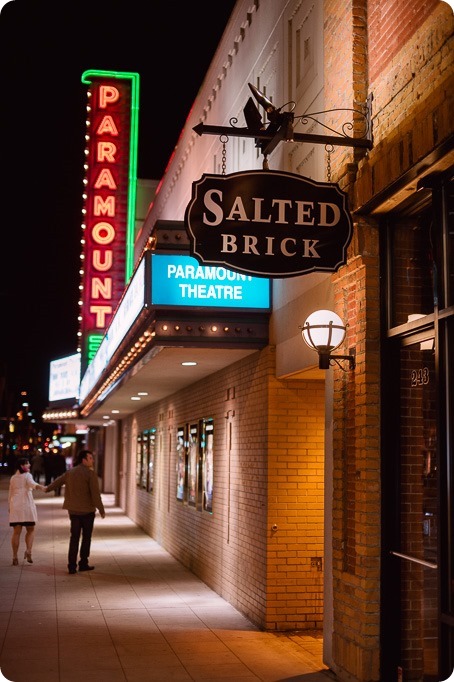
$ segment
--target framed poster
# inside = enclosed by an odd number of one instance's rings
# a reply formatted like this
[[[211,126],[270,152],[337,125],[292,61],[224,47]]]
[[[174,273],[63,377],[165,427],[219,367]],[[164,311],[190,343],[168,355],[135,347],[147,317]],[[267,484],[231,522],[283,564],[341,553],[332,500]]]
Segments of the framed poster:
[[[156,433],[156,428],[151,428],[148,432],[148,468],[147,487],[147,491],[152,492],[154,485],[154,465],[155,455]]]
[[[149,447],[149,442],[148,431],[144,431],[142,434],[142,455],[141,472],[141,476],[140,487],[146,490],[147,488],[148,465]]]
[[[213,452],[214,424],[212,418],[208,420],[203,420],[203,430],[201,439],[202,443],[202,467],[203,506],[203,510],[212,513],[213,509]]]
[[[184,426],[177,428],[176,451],[176,464],[177,486],[177,491],[176,496],[178,501],[183,501],[185,496],[186,466],[186,456],[185,427]]]
[[[142,475],[142,435],[140,432],[137,437],[136,452],[136,486],[140,486]]]
[[[193,506],[197,506],[197,500],[199,460],[199,428],[198,424],[194,424],[189,427],[188,440],[188,496],[187,500],[189,505]]]

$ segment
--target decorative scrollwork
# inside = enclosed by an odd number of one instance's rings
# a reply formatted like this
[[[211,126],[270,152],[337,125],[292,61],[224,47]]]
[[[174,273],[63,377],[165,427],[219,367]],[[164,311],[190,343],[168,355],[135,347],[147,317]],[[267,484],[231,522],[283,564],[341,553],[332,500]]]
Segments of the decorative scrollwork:
[[[312,121],[335,134],[347,138],[352,138],[355,127],[355,123],[360,123],[363,127],[363,132],[356,130],[356,133],[361,132],[357,137],[364,139],[368,139],[370,132],[370,121],[368,108],[366,103],[364,110],[353,108],[338,108],[315,112],[312,112],[301,115],[295,115],[295,126],[298,122],[302,125],[307,125]],[[350,112],[358,117],[356,120],[344,122],[339,131],[332,127],[321,121],[318,117],[335,112]]]
[[[323,111],[310,112],[299,115],[294,113],[295,101],[290,101],[278,108],[264,95],[251,84],[248,84],[258,102],[265,110],[268,123],[264,121],[261,114],[250,97],[243,110],[246,121],[248,127],[238,127],[238,117],[229,118],[230,127],[213,126],[200,123],[192,128],[198,135],[209,134],[223,134],[235,136],[255,138],[256,146],[260,148],[266,162],[266,158],[280,142],[309,142],[317,144],[328,144],[366,149],[373,149],[371,104],[373,97],[371,92],[364,104],[358,104],[356,108],[335,108]],[[340,131],[319,118],[335,112],[348,112],[352,115],[350,120],[340,124]],[[337,136],[332,136],[315,133],[300,133],[293,130],[296,124],[306,125],[312,122]]]

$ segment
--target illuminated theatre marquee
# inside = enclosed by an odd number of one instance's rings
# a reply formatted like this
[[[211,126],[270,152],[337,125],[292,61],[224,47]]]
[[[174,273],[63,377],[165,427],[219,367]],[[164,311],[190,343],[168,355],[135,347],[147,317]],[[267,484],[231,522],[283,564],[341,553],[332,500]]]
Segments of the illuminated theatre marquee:
[[[88,86],[87,121],[86,137],[83,222],[80,312],[79,349],[84,370],[94,357],[122,295],[133,269],[134,222],[136,193],[138,106],[139,84],[139,74],[99,71],[85,71],[81,81]]]

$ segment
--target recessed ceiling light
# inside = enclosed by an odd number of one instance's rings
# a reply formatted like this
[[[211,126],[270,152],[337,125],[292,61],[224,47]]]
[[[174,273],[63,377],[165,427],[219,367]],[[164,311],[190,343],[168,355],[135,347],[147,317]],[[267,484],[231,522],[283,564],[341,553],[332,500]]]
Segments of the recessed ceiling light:
[[[138,396],[133,396],[132,395],[131,400],[135,401],[139,401],[142,399]]]
[[[181,363],[183,367],[184,366],[196,366],[197,364],[197,362],[193,361],[186,361]]]
[[[140,392],[138,392],[138,396],[147,396],[148,394],[148,392],[142,391]]]
[[[117,409],[113,409],[111,412],[113,413],[111,414],[118,414],[121,412]]]

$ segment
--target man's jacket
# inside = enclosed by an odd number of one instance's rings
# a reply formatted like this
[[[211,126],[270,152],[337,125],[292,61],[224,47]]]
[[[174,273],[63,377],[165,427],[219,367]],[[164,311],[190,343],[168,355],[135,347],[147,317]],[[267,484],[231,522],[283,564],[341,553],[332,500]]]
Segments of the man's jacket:
[[[63,508],[67,510],[71,514],[84,514],[95,512],[97,508],[103,517],[105,512],[100,493],[98,478],[95,471],[84,465],[80,464],[70,469],[50,483],[46,488],[47,492],[51,491],[64,485],[64,499]]]

